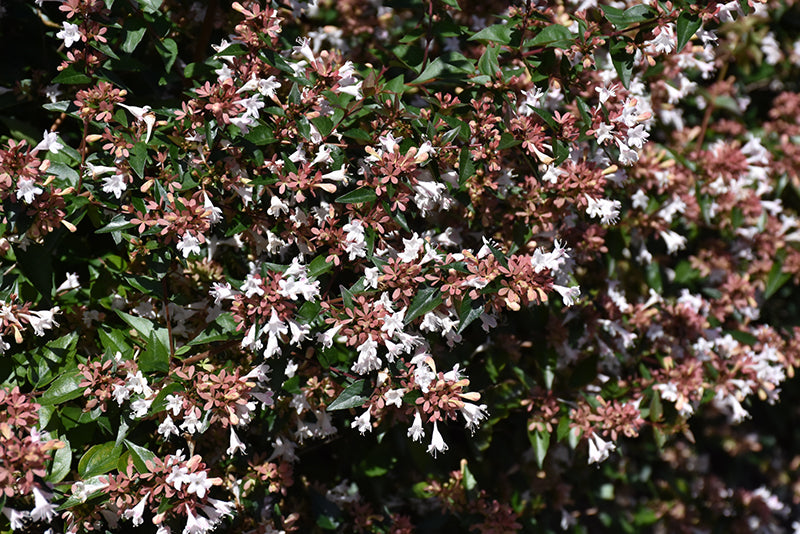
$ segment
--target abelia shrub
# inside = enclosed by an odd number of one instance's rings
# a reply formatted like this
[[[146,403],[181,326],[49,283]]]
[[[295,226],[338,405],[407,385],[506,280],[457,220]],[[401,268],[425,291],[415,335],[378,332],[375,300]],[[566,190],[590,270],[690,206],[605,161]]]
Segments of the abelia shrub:
[[[44,37],[47,53],[11,58],[1,103],[8,112],[0,150],[1,361],[0,482],[3,529],[81,532],[146,528],[162,533],[355,531],[374,532],[611,530],[708,531],[723,529],[774,532],[791,527],[800,492],[790,481],[800,462],[757,455],[780,449],[773,438],[740,431],[778,400],[800,359],[795,298],[800,269],[798,205],[796,73],[800,64],[792,1],[534,1],[472,5],[459,1],[217,2],[42,0],[6,8],[24,30]],[[747,465],[746,476],[712,468],[713,453]]]

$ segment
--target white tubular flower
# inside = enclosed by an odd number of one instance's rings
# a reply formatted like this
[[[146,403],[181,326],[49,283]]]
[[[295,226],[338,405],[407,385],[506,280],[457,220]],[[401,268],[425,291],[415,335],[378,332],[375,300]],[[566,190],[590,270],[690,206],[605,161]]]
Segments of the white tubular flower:
[[[588,195],[585,195],[588,205],[587,203],[586,214],[594,218],[600,218],[602,224],[613,224],[618,220],[620,212],[621,205],[620,201],[615,200],[601,199],[598,200]]]
[[[56,293],[66,292],[71,290],[80,288],[80,284],[79,279],[76,273],[67,273],[66,280],[56,288]]]
[[[617,447],[611,442],[605,442],[597,433],[593,433],[589,440],[589,464],[602,462],[608,458],[611,452],[613,452]]]
[[[163,435],[164,439],[168,439],[172,435],[178,436],[180,433],[177,426],[174,423],[171,417],[167,416],[163,422],[159,426],[157,430],[158,434]]]
[[[311,65],[315,64],[315,56],[310,44],[310,39],[306,37],[297,39],[298,46],[293,47],[293,51],[302,55]]]
[[[7,507],[2,507],[2,514],[7,517],[10,523],[9,524],[12,530],[16,530],[24,528],[26,522],[30,517],[30,512],[26,511],[20,511]]]
[[[205,517],[198,514],[196,517],[192,512],[188,505],[185,505],[187,514],[187,522],[182,534],[204,534],[212,529],[214,525]]]
[[[35,197],[43,193],[43,189],[37,186],[36,185],[34,179],[23,178],[19,178],[17,184],[17,197],[22,198],[24,203],[29,204],[33,201]]]
[[[45,336],[45,330],[52,329],[59,324],[54,318],[55,314],[59,312],[59,307],[55,307],[50,310],[31,311],[30,314],[19,314],[27,320],[37,336]]]
[[[568,307],[573,305],[576,299],[580,298],[580,287],[578,286],[567,287],[554,284],[553,288],[561,295],[564,305]]]
[[[413,441],[421,441],[425,436],[424,430],[421,417],[418,411],[415,414],[414,420],[412,424],[409,428],[407,432],[407,436],[412,438]]]
[[[243,454],[246,452],[246,447],[244,443],[240,440],[238,436],[235,432],[232,425],[230,428],[230,443],[229,447],[226,452],[229,456],[233,456],[237,451]]]
[[[58,507],[50,502],[51,495],[44,492],[34,485],[33,490],[35,507],[30,513],[30,516],[33,521],[39,521],[50,522],[56,514]]]
[[[127,190],[126,175],[117,173],[111,176],[105,177],[103,178],[102,187],[102,192],[113,194],[115,198],[120,199],[123,192]]]
[[[466,423],[465,425],[473,434],[475,429],[479,425],[481,421],[487,418],[488,414],[486,410],[487,406],[485,404],[477,405],[469,402],[465,402],[463,407],[460,410],[465,419]]]
[[[359,374],[365,374],[371,371],[380,369],[382,363],[380,359],[377,355],[377,351],[378,345],[376,341],[370,337],[362,344],[357,348],[358,356],[358,360],[350,369]]]
[[[135,118],[139,122],[144,122],[147,128],[145,142],[148,143],[151,137],[156,118],[154,114],[150,112],[150,106],[144,106],[140,107],[136,106],[130,106],[120,103],[119,105],[129,111]]]
[[[343,182],[348,180],[347,171],[347,166],[344,164],[338,169],[322,175],[322,179],[339,182]]]
[[[177,247],[180,252],[182,252],[184,258],[188,258],[191,253],[200,254],[201,250],[199,246],[200,243],[198,239],[190,233],[186,232],[183,236],[181,240],[177,243]]]
[[[82,39],[82,35],[77,24],[73,24],[66,21],[62,22],[62,29],[56,35],[56,37],[63,40],[66,48],[70,48],[75,43]]]
[[[684,249],[687,243],[687,239],[676,232],[671,230],[667,230],[659,232],[661,236],[664,240],[669,254],[673,254],[678,251]]]
[[[204,498],[208,490],[213,486],[213,482],[207,478],[207,472],[203,471],[188,474],[186,478],[188,485],[186,489],[186,493],[195,493],[200,499]]]
[[[404,317],[407,308],[405,306],[403,309],[390,315],[383,316],[384,323],[381,327],[382,331],[386,332],[389,337],[393,336],[397,332],[402,332],[404,325]]]
[[[58,141],[58,134],[55,132],[50,132],[45,129],[43,136],[43,140],[32,150],[32,154],[42,150],[46,152],[49,151],[56,155],[65,146]]]
[[[364,435],[367,431],[372,432],[372,427],[370,419],[370,409],[367,409],[362,415],[357,417],[351,424],[351,428],[357,428],[361,435]]]
[[[324,332],[317,333],[316,338],[322,344],[324,348],[329,348],[332,346],[338,332],[342,328],[342,324],[337,324]]]
[[[140,501],[134,508],[128,509],[123,512],[123,516],[127,519],[131,519],[134,526],[140,526],[143,522],[143,515],[146,504],[151,494],[149,491]]]
[[[400,408],[402,403],[403,396],[405,392],[405,388],[400,388],[387,391],[384,395],[384,399],[387,406],[393,404],[398,408]]]
[[[438,429],[438,421],[435,421],[433,431],[431,444],[428,446],[427,451],[429,453],[436,459],[437,453],[442,453],[449,449],[449,447],[444,441]]]
[[[380,270],[378,267],[366,267],[364,273],[367,284],[374,289],[378,289]]]

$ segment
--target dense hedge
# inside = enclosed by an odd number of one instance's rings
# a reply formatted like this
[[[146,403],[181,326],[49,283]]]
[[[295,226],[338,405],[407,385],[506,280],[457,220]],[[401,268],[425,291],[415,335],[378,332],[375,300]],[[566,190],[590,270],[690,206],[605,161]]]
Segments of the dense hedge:
[[[800,532],[798,403],[800,242],[800,93],[800,10],[793,1],[688,2],[577,0],[477,3],[457,0],[224,2],[41,0],[3,4],[0,112],[0,530],[71,532],[141,529],[164,532],[509,532]]]

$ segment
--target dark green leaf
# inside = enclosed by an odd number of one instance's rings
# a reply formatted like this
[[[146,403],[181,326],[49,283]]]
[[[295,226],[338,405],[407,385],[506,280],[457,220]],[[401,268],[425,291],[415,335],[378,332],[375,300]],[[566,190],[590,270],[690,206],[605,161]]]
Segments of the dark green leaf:
[[[365,131],[359,128],[354,128],[342,132],[342,135],[346,137],[367,143],[372,143],[372,136]]]
[[[124,215],[118,214],[105,226],[99,229],[94,232],[99,234],[115,232],[131,228],[135,226],[134,224],[126,220]]]
[[[129,162],[133,170],[139,178],[144,179],[144,169],[148,158],[147,153],[147,145],[143,142],[139,142],[134,145],[130,152]]]
[[[246,140],[258,146],[266,145],[276,141],[272,129],[265,125],[259,125],[251,128],[250,132],[244,136]]]
[[[76,187],[79,180],[79,174],[71,167],[63,163],[52,163],[47,172],[67,182],[71,186]]]
[[[659,293],[662,291],[663,287],[659,264],[655,262],[651,262],[646,269],[646,277],[649,287]]]
[[[354,383],[343,390],[341,394],[329,405],[327,410],[331,411],[358,407],[362,406],[367,397],[363,395],[365,387],[365,380],[359,380]]]
[[[474,301],[468,297],[465,297],[462,301],[459,317],[460,317],[460,321],[458,331],[460,334],[470,324],[481,316],[484,310],[484,307],[482,303]]]
[[[139,5],[142,10],[147,13],[157,13],[161,5],[163,0],[138,0]]]
[[[323,139],[330,135],[333,129],[334,125],[333,121],[329,117],[325,116],[320,116],[311,120]]]
[[[334,202],[346,204],[357,204],[369,202],[376,200],[377,196],[373,188],[362,187],[340,196]]]
[[[491,240],[485,240],[484,244],[489,248],[493,255],[503,267],[508,267],[508,263],[507,259],[505,255],[501,250],[496,247],[495,243]]]
[[[222,50],[221,50],[214,55],[219,57],[238,56],[246,55],[249,51],[247,47],[242,43],[232,43]]]
[[[318,277],[330,271],[333,267],[333,263],[326,260],[326,256],[322,255],[315,258],[310,263],[307,268],[308,275],[312,278]]]
[[[342,294],[343,303],[346,308],[352,308],[353,304],[353,295],[350,290],[343,286],[340,286],[341,296]]]
[[[521,144],[522,142],[521,140],[515,139],[513,135],[505,131],[501,136],[500,142],[498,146],[498,150],[504,150]]]
[[[556,437],[559,442],[563,441],[566,436],[570,433],[571,427],[571,421],[569,417],[562,416],[559,421],[556,431]]]
[[[178,47],[176,42],[170,38],[155,41],[156,48],[161,57],[164,62],[166,71],[169,72],[177,59],[178,55]]]
[[[58,377],[42,395],[37,402],[43,405],[56,405],[81,396],[85,389],[79,386],[84,376],[76,369],[73,369]]]
[[[166,333],[166,329],[151,330],[146,348],[139,357],[139,368],[144,372],[158,371],[165,372],[169,371],[169,364],[170,360],[169,345],[164,343],[163,335],[159,335],[158,330],[162,330]]]
[[[783,260],[780,260],[773,263],[772,267],[768,275],[763,297],[765,300],[770,298],[773,295],[792,278],[792,272],[787,273],[782,271]]]
[[[127,31],[125,40],[121,47],[124,52],[129,54],[133,52],[141,41],[146,32],[145,26],[140,28]]]
[[[426,287],[419,290],[417,294],[412,301],[405,315],[404,323],[408,324],[415,319],[431,311],[437,307],[442,303],[441,293],[438,288],[430,288]]]
[[[462,186],[475,174],[475,168],[469,147],[463,147],[460,154],[459,161],[459,167],[458,171],[459,177],[459,185]]]
[[[118,60],[121,59],[116,54],[107,44],[95,42],[91,44],[92,47],[101,52],[110,58]]]
[[[627,88],[629,87],[634,65],[634,56],[625,50],[626,45],[624,41],[618,41],[611,46],[611,54],[612,62],[623,85]]]
[[[643,4],[639,4],[625,10],[623,10],[609,6],[600,6],[606,17],[614,26],[621,28],[630,26],[636,23],[643,22],[654,18],[655,14],[651,8]]]
[[[550,433],[545,430],[534,430],[527,433],[534,452],[534,456],[540,469],[542,468],[549,447],[550,437]]]
[[[702,22],[697,15],[693,15],[689,13],[683,12],[679,17],[677,21],[677,48],[676,53],[680,52],[696,32],[702,26]]]
[[[128,314],[117,309],[116,312],[126,323],[137,331],[143,339],[149,339],[150,335],[155,328],[152,322],[146,319]]]
[[[93,446],[83,455],[78,464],[78,472],[82,479],[103,474],[117,468],[117,463],[122,453],[122,448],[115,445],[114,441],[107,443]]]
[[[152,461],[156,456],[154,453],[147,449],[131,442],[126,439],[124,442],[130,453],[135,467],[139,473],[143,473],[148,472],[145,462],[148,461]]]
[[[497,24],[488,27],[471,36],[468,40],[473,40],[480,41],[485,43],[492,42],[506,45],[510,43],[511,39],[511,28],[507,25],[501,24]]]
[[[429,62],[418,78],[413,81],[414,84],[420,84],[440,77],[445,72],[445,63],[439,58],[437,58],[430,62]]]
[[[570,31],[565,27],[559,24],[553,24],[545,27],[535,35],[531,41],[527,43],[530,47],[538,46],[561,47],[568,47],[573,43],[574,38]]]
[[[59,482],[65,478],[70,471],[72,458],[72,450],[69,441],[63,436],[58,439],[64,443],[64,447],[55,451],[48,475],[46,481],[54,484]]]
[[[73,66],[69,66],[58,74],[52,81],[52,83],[65,84],[87,84],[91,82],[91,78],[82,73],[77,71]]]
[[[479,72],[492,78],[499,69],[500,69],[498,60],[498,56],[501,48],[497,45],[488,45],[477,64]]]

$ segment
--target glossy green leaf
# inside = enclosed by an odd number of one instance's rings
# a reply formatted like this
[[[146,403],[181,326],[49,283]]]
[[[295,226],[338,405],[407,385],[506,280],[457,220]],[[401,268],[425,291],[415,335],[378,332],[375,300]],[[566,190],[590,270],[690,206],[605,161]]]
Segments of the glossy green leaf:
[[[124,215],[118,214],[105,226],[95,231],[95,233],[100,233],[98,234],[116,232],[134,227],[135,225],[127,220]]]
[[[360,407],[369,397],[364,396],[365,382],[364,380],[358,380],[343,390],[341,394],[329,405],[327,410],[330,411]]]
[[[74,66],[69,66],[58,74],[52,81],[52,83],[65,84],[86,84],[91,82],[91,78],[76,70]]]
[[[308,274],[311,278],[315,278],[320,276],[330,271],[333,267],[333,263],[328,261],[324,255],[315,257],[308,266],[307,269]]]
[[[64,443],[64,447],[58,449],[53,453],[52,460],[47,478],[46,477],[47,482],[55,484],[63,480],[69,473],[71,469],[72,455],[72,450],[69,442],[63,435],[58,439]]]
[[[78,474],[84,479],[90,477],[104,474],[117,468],[117,463],[122,453],[122,447],[116,446],[114,442],[107,442],[107,443],[96,445],[92,447],[83,455],[78,464]]]
[[[164,62],[166,71],[169,72],[176,61],[178,57],[178,45],[172,38],[166,38],[166,39],[155,41],[156,49],[161,56]]]
[[[542,468],[548,451],[550,440],[550,433],[545,430],[534,430],[528,432],[528,436],[533,449],[535,459],[540,469]]]
[[[125,40],[121,47],[124,52],[129,53],[133,53],[141,41],[144,36],[146,32],[146,27],[142,27],[135,29],[127,30]]]
[[[676,53],[681,51],[684,47],[691,39],[692,37],[702,25],[702,22],[697,15],[693,15],[689,13],[682,13],[678,18],[676,25],[677,47]]]
[[[653,19],[655,15],[654,11],[648,6],[643,4],[639,4],[631,7],[623,11],[623,10],[606,5],[600,6],[607,20],[619,28],[628,27],[634,24]]]
[[[144,179],[144,169],[147,163],[148,158],[147,151],[147,145],[143,142],[139,142],[134,145],[130,152],[129,162],[133,171],[139,178]]]
[[[150,320],[123,312],[119,310],[116,310],[117,315],[130,326],[134,329],[145,339],[149,339],[151,332],[154,330],[155,326]]]
[[[491,45],[486,47],[486,49],[479,60],[477,65],[479,72],[492,78],[500,68],[498,60],[498,57],[501,47],[496,45]]]
[[[144,372],[149,372],[156,371],[165,372],[169,371],[170,355],[169,350],[169,345],[164,343],[163,335],[158,335],[157,330],[152,330],[150,334],[145,350],[139,355],[139,368]],[[158,329],[166,331],[167,329]]]
[[[60,404],[72,399],[82,396],[85,388],[78,386],[83,379],[83,375],[76,369],[72,369],[59,376],[42,395],[37,401],[43,405],[55,405]]]
[[[626,46],[625,41],[618,41],[611,46],[611,56],[612,62],[622,84],[627,88],[629,87],[632,75],[634,62],[634,55],[626,51]]]
[[[469,40],[487,43],[492,42],[504,45],[510,44],[511,38],[512,29],[508,25],[500,24],[496,24],[481,30],[470,37]]]
[[[346,204],[357,204],[369,202],[376,200],[377,196],[374,189],[362,187],[340,196],[335,199],[335,202]]]
[[[249,141],[258,146],[262,146],[276,142],[273,131],[271,128],[265,125],[259,125],[252,128],[249,133],[244,136],[247,141]]]
[[[438,288],[430,288],[426,287],[419,290],[409,306],[405,316],[404,323],[409,324],[415,319],[433,310],[442,303],[441,292]]]
[[[460,319],[458,331],[460,333],[464,331],[468,326],[482,315],[484,311],[484,306],[482,303],[474,301],[468,297],[465,297],[462,301],[459,316]]]
[[[135,467],[139,473],[144,473],[148,472],[145,462],[147,461],[151,461],[157,456],[148,449],[135,444],[126,439],[124,442],[129,451]]]
[[[154,13],[158,12],[158,11],[161,6],[163,0],[138,0],[139,5],[142,10],[147,13]]]
[[[766,286],[764,291],[763,298],[768,299],[773,295],[792,278],[792,272],[783,272],[782,268],[783,266],[783,260],[774,262],[772,266],[767,278]]]
[[[541,29],[527,44],[531,47],[539,47],[543,46],[550,47],[567,47],[571,45],[574,40],[573,36],[567,28],[559,24],[552,24]]]

